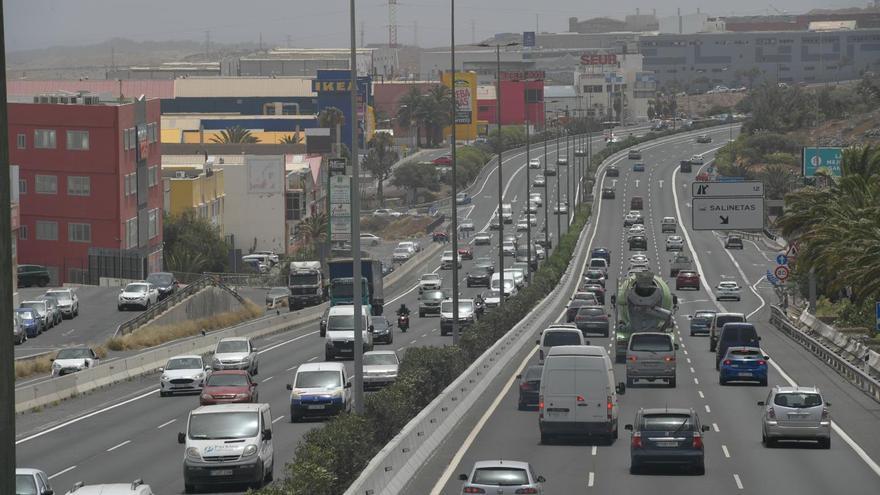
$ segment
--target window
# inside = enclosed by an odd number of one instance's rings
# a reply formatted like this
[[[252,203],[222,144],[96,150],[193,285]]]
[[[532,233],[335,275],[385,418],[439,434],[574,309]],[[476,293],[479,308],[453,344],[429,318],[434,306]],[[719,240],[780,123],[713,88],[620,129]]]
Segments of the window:
[[[89,131],[67,131],[67,150],[89,150]]]
[[[68,176],[67,180],[68,194],[74,196],[90,196],[90,177],[86,176]]]
[[[19,179],[19,190],[20,194],[26,194],[27,192],[27,183],[26,179]]]
[[[126,244],[126,248],[129,249],[137,247],[138,243],[137,230],[137,218],[135,217],[126,221],[125,226]]]
[[[126,129],[124,130],[123,131],[123,150],[126,151],[129,149],[129,137],[128,130]]]
[[[19,240],[27,240],[28,238],[28,229],[27,225],[22,224],[19,228],[18,235]]]
[[[58,224],[54,221],[38,221],[36,223],[36,240],[48,240],[53,241],[58,240]]]
[[[68,237],[70,242],[91,242],[91,225],[86,223],[68,223]]]
[[[154,209],[149,211],[149,215],[148,236],[150,239],[155,238],[158,234],[158,209]]]
[[[299,115],[300,111],[298,103],[282,103],[282,115]]]
[[[124,177],[124,195],[127,196],[131,195],[136,194],[137,188],[136,173],[126,174]]]
[[[149,182],[147,186],[152,187],[158,184],[158,166],[154,166],[149,168]]]
[[[17,134],[17,148],[20,149],[26,149],[26,134]]]
[[[51,175],[35,175],[35,192],[39,194],[57,194],[57,176]]]
[[[35,148],[44,149],[54,149],[56,146],[56,130],[44,130],[38,129],[34,131],[35,136],[34,139],[34,144]]]
[[[535,103],[539,102],[543,100],[542,90],[538,89],[526,89],[525,97],[526,99],[526,103]]]

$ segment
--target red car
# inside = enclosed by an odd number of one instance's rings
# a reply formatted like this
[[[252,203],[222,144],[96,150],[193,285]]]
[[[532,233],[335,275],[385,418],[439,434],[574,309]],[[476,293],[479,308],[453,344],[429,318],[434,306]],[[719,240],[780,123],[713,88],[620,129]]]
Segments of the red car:
[[[681,290],[686,287],[696,290],[700,290],[700,275],[696,271],[686,270],[680,270],[676,277],[676,290]]]
[[[709,174],[705,172],[702,172],[696,176],[696,181],[706,182],[710,180]]]
[[[465,260],[473,260],[473,248],[468,246],[458,248],[458,254],[460,259]]]
[[[207,379],[200,398],[200,405],[210,405],[226,403],[258,403],[257,383],[253,381],[246,370],[223,370],[212,372]]]
[[[434,159],[432,162],[435,165],[452,165],[452,159],[450,155],[444,155]]]

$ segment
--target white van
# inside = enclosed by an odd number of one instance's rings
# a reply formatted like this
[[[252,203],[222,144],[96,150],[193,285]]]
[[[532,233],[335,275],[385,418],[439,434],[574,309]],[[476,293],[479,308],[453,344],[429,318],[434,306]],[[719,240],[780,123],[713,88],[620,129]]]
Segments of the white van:
[[[192,493],[201,485],[237,483],[246,483],[260,486],[273,480],[274,452],[272,440],[272,419],[269,403],[243,403],[202,406],[192,410],[189,414],[186,433],[178,433],[178,443],[186,445],[183,462],[183,474],[186,493]]]
[[[589,264],[589,269],[597,270],[601,270],[607,274],[608,268],[608,263],[606,259],[602,258],[591,258]]]
[[[536,342],[539,347],[539,361],[543,363],[547,354],[552,347],[563,345],[585,345],[583,334],[574,324],[555,324],[543,330],[539,338]]]
[[[511,297],[517,294],[517,289],[514,278],[511,273],[507,273],[504,279],[504,293],[505,297]],[[501,273],[493,273],[490,280],[490,289],[500,290],[501,286]]]
[[[295,423],[305,416],[330,416],[351,410],[351,382],[342,363],[318,362],[320,363],[306,363],[299,366],[296,371],[293,383],[286,386],[290,392],[290,422]]]
[[[340,305],[331,307],[328,315],[325,336],[325,361],[332,361],[338,356],[354,356],[354,305]],[[363,352],[373,351],[372,331],[370,327],[370,315],[366,306],[362,306],[362,321],[361,325],[363,338]]]
[[[502,219],[505,224],[511,224],[513,221],[513,216],[512,205],[509,203],[503,203],[501,207]]]
[[[619,409],[617,395],[625,393],[625,383],[615,384],[612,362],[603,346],[573,346],[565,345],[552,347],[546,357],[541,378],[539,402],[539,426],[542,445],[548,443],[551,438],[558,435],[575,436],[602,436],[610,445],[618,436],[618,419]]]

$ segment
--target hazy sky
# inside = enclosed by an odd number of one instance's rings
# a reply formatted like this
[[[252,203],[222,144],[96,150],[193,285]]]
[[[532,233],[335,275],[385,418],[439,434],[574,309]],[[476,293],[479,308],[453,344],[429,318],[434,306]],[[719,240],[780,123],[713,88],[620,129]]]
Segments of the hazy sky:
[[[261,33],[266,44],[284,46],[289,35],[292,46],[311,47],[348,46],[348,0],[5,0],[6,50],[43,48],[53,45],[79,45],[97,43],[113,37],[124,37],[136,40],[204,40],[206,30],[210,30],[211,39],[224,42],[258,41]],[[672,15],[679,6],[683,12],[694,12],[698,8],[713,15],[740,15],[774,13],[770,5],[784,12],[801,13],[813,8],[864,6],[868,0],[739,0],[735,2],[715,0],[619,0],[607,3],[581,0],[457,0],[456,5],[456,42],[471,42],[473,21],[478,40],[502,31],[516,32],[535,29],[537,13],[541,31],[566,31],[569,16],[584,18],[599,16],[622,17],[638,8],[644,13],[656,8],[658,16]],[[418,38],[420,46],[436,46],[449,42],[449,0],[398,0],[398,42],[409,44],[413,42],[413,22],[418,21]],[[387,41],[388,8],[386,0],[357,0],[359,30],[364,21],[366,43]]]

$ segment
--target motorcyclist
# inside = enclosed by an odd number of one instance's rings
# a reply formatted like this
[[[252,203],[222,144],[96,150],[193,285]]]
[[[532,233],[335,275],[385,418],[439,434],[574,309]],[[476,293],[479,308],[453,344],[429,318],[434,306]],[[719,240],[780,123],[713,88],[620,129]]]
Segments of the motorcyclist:
[[[410,311],[403,302],[397,311],[397,315],[400,316],[407,316],[407,318],[410,314]]]

